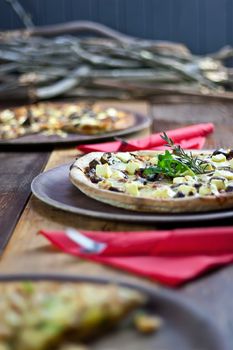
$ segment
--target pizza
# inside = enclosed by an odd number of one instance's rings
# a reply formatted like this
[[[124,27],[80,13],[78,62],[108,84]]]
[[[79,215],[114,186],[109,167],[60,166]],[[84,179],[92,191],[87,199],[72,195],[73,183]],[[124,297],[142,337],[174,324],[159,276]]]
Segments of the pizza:
[[[134,125],[134,116],[129,112],[127,112],[110,107],[108,108],[104,108],[99,105],[90,105],[82,103],[40,103],[2,110],[0,113],[0,139],[14,139],[25,135],[42,133],[49,136],[52,135],[58,135],[62,137],[66,137],[68,133],[77,133],[90,135],[94,135],[126,129]]]
[[[166,213],[199,212],[223,209],[233,207],[233,151],[221,149],[213,151],[193,152],[185,151],[179,147],[172,145],[172,149],[164,151],[146,151],[107,153],[96,152],[90,153],[76,160],[71,167],[70,176],[72,183],[88,196],[105,203],[122,208],[145,212]]]
[[[134,311],[143,306],[146,302],[146,297],[141,293],[135,290],[110,284],[106,285],[102,285],[86,283],[62,283],[45,281],[35,282],[26,281],[24,282],[9,282],[0,284],[1,301],[0,304],[0,350],[55,350],[88,349],[80,344],[93,340],[93,338],[104,334],[110,329],[117,326]]]

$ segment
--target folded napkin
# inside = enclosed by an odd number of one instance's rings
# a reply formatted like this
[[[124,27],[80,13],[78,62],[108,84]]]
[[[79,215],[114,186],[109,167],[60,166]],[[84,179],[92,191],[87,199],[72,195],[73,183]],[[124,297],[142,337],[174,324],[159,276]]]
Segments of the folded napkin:
[[[130,272],[173,287],[178,286],[194,278],[215,267],[233,262],[233,227],[190,228],[159,231],[127,232],[82,232],[87,236],[97,241],[107,243],[107,247],[102,253],[98,254],[83,253],[83,251],[78,245],[68,238],[64,232],[49,232],[41,230],[39,233],[45,237],[56,247],[66,253],[99,263],[109,265]]]
[[[128,142],[121,141],[121,140],[113,142],[107,142],[95,144],[84,144],[77,146],[77,149],[85,153],[93,152],[97,151],[104,152],[132,151],[143,150],[159,149],[163,149],[166,142],[160,137],[161,133],[156,133],[147,137],[139,139],[127,141]],[[166,132],[169,137],[173,139],[176,144],[180,144],[183,148],[190,149],[200,149],[203,147],[205,140],[205,136],[213,132],[215,126],[211,123],[203,123],[167,131]]]

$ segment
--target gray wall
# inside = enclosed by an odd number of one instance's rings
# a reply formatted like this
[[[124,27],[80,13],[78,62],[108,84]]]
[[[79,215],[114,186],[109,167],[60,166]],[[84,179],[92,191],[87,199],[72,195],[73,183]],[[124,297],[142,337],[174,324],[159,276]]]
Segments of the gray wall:
[[[206,53],[217,50],[221,47],[227,44],[233,45],[233,0],[19,0],[31,15],[33,20],[36,25],[52,24],[72,20],[84,19],[100,22],[125,33],[135,36],[146,38],[171,40],[184,43],[195,53]],[[22,27],[21,23],[8,4],[4,0],[0,0],[0,29],[12,29]]]

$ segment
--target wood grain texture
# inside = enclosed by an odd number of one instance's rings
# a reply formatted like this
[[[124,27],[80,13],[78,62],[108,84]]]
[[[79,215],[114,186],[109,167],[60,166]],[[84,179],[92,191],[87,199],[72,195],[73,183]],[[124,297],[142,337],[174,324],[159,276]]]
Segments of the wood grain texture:
[[[132,228],[132,225],[129,224],[105,222],[104,220],[94,220],[80,216],[67,213],[48,207],[35,198],[33,196],[28,203],[11,240],[4,254],[1,266],[6,258],[18,256],[30,256],[31,252],[39,247],[49,245],[44,241],[45,240],[35,235],[39,230],[48,228],[63,229],[68,226],[72,226],[78,228],[96,230],[120,230]],[[58,150],[53,152],[45,169],[47,170],[58,165],[74,161],[79,152],[75,149],[69,149],[67,150]],[[124,106],[135,111],[148,114],[149,113],[148,104],[140,102],[136,102],[134,103],[114,103],[113,106]],[[44,252],[46,254],[43,249],[38,251],[38,258],[43,269],[44,267],[47,271],[47,264],[44,265]],[[149,132],[144,130],[137,136],[144,136]],[[37,255],[34,251],[33,256],[33,262]],[[137,229],[138,225],[134,225],[132,229]],[[105,106],[109,105],[109,102],[105,102]],[[29,269],[35,264],[31,263]],[[15,264],[14,263],[12,267],[13,269]],[[14,267],[18,268],[19,265]]]
[[[213,122],[215,126],[215,133],[209,136],[204,147],[206,148],[233,147],[233,141],[232,137],[233,133],[233,103],[231,102],[222,103],[214,102],[202,103],[197,101],[193,104],[188,103],[166,104],[154,104],[153,111],[154,118],[153,127],[155,131],[160,131],[181,126],[182,125],[187,125],[206,122]]]
[[[204,147],[209,148],[233,146],[233,103],[202,103],[197,101],[193,104],[188,103],[164,104],[159,103],[153,106],[154,124],[154,129],[157,131],[189,124],[205,122],[213,122],[215,126],[215,132],[207,138],[207,141]],[[202,278],[179,289],[179,293],[189,298],[197,304],[209,312],[227,338],[232,341],[233,327],[233,308],[232,299],[233,287],[232,283],[233,277],[233,266],[228,267],[208,274]],[[233,220],[224,221],[224,219],[223,224],[233,225]],[[210,224],[214,225],[214,221]]]
[[[16,152],[14,153],[11,152],[7,153],[0,153],[0,172],[1,176],[0,187],[0,225],[1,229],[0,240],[0,254],[1,254],[7,243],[22,212],[26,202],[30,194],[30,183],[35,176],[39,173],[47,161],[48,153],[20,153]]]
[[[0,273],[27,273],[34,272],[38,273],[49,272],[59,273],[59,272],[82,274],[89,276],[102,276],[137,281],[136,277],[129,276],[108,268],[83,261],[61,253],[51,248],[47,241],[36,233],[41,229],[62,230],[69,226],[79,229],[112,231],[131,230],[139,230],[140,226],[130,224],[107,222],[104,220],[95,220],[85,217],[64,212],[49,207],[41,202],[32,195],[18,223],[11,240],[5,251],[0,264]],[[61,164],[73,161],[78,154],[78,151],[72,148],[67,150],[59,150],[52,152],[45,170],[52,168]],[[143,113],[148,113],[148,105],[145,103],[127,103],[127,108]],[[148,132],[144,131],[139,135],[144,136]],[[121,105],[123,103],[114,103],[114,106]],[[149,226],[143,226],[143,228],[149,228]]]
[[[102,220],[95,220],[63,212],[49,207],[32,197],[28,203],[3,256],[0,266],[0,273],[39,273],[47,272],[73,274],[80,274],[88,276],[98,276],[116,278],[126,281],[136,282],[140,284],[150,284],[150,281],[96,264],[90,263],[64,254],[52,248],[45,239],[35,233],[40,229],[60,230],[68,226],[83,229],[111,231],[148,229],[152,226],[141,226],[134,224],[113,223]],[[232,144],[233,125],[232,120],[232,106],[224,104],[205,105],[197,104],[191,106],[187,104],[155,104],[152,109],[154,117],[154,127],[156,131],[209,120],[214,122],[216,126],[216,131],[207,141],[206,146],[211,147]],[[228,339],[232,340],[233,328],[233,309],[232,298],[233,288],[232,284],[233,276],[233,267],[229,266],[204,277],[179,289],[178,293],[187,297],[209,313]],[[53,151],[46,168],[48,169],[66,162],[72,161],[77,154],[76,149]],[[139,109],[138,104],[131,107]],[[149,106],[143,105],[147,110]]]

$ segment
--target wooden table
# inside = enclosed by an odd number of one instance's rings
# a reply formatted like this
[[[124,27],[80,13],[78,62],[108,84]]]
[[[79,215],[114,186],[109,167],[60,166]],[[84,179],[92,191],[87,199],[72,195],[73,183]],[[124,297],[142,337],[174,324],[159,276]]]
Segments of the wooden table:
[[[1,176],[0,187],[0,224],[2,235],[12,236],[1,258],[0,269],[0,274],[17,273],[38,273],[49,272],[54,273],[79,274],[91,276],[111,277],[143,284],[153,284],[150,282],[128,274],[95,264],[82,261],[54,250],[44,238],[37,235],[38,229],[62,229],[68,226],[72,226],[81,229],[102,230],[107,231],[151,229],[153,226],[146,226],[129,224],[93,219],[60,211],[44,204],[32,196],[28,199],[30,192],[30,182],[43,168],[48,169],[63,163],[72,161],[77,153],[75,148],[55,150],[50,154],[46,152],[35,152],[25,153],[14,151],[16,152],[0,153],[0,172]],[[215,133],[209,137],[206,144],[207,148],[233,145],[233,103],[202,103],[195,101],[183,103],[175,100],[173,104],[158,100],[153,103],[139,102],[126,103],[114,102],[107,102],[116,106],[123,105],[128,108],[145,113],[149,113],[153,119],[153,130],[159,131],[199,122],[211,121],[215,123],[216,129]],[[179,294],[187,297],[210,313],[229,340],[232,339],[233,329],[233,305],[232,301],[233,289],[233,266],[228,267],[211,273],[177,290]],[[227,222],[220,222],[219,224],[232,224],[231,219]]]

